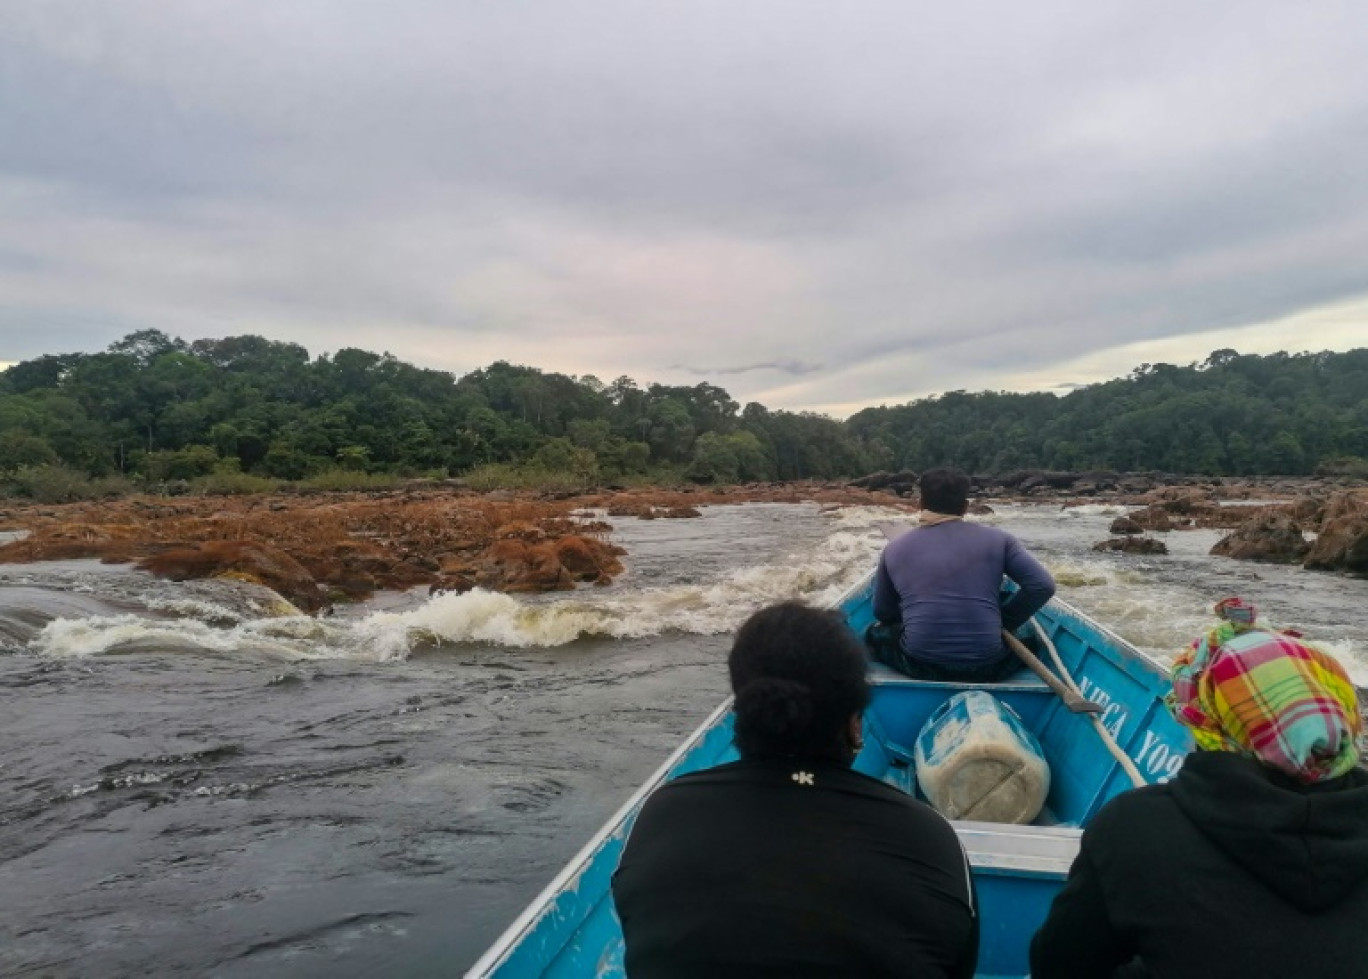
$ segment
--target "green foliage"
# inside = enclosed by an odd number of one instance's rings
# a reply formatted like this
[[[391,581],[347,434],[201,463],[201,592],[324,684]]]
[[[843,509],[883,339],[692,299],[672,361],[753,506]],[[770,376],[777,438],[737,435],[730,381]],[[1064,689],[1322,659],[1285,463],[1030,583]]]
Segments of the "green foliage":
[[[19,429],[11,429],[0,433],[0,473],[11,472],[23,468],[52,465],[58,462],[57,454],[50,444],[42,437],[31,435]]]
[[[356,445],[344,445],[337,450],[335,454],[338,464],[342,469],[359,472],[364,471],[369,461],[370,452],[367,447]]]
[[[8,495],[25,497],[37,503],[64,503],[103,498],[108,491],[109,487],[91,479],[86,474],[62,465],[22,466],[3,480],[4,491]]]
[[[217,452],[211,447],[203,445],[193,445],[179,450],[160,450],[143,454],[136,465],[148,481],[158,482],[173,480],[191,480],[214,472],[220,461]]]
[[[720,435],[715,432],[707,432],[695,439],[693,460],[685,474],[692,480],[716,483],[732,483],[740,481],[756,481],[772,478],[773,464],[758,437],[750,431],[742,431],[727,435]]]
[[[282,485],[280,481],[242,472],[221,469],[211,474],[191,481],[190,490],[193,494],[209,496],[228,495],[247,495],[279,491]]]
[[[1320,461],[1316,468],[1316,475],[1335,476],[1342,476],[1360,479],[1368,479],[1368,459],[1349,456],[1337,456]]]
[[[566,473],[587,482],[596,477],[598,473],[598,462],[595,453],[589,449],[578,446],[566,438],[557,437],[548,440],[537,449],[530,461],[531,466],[553,473]]]
[[[243,478],[364,486],[366,474],[461,473],[494,486],[676,478],[687,472],[693,480],[840,479],[878,470],[954,465],[979,473],[1020,468],[1162,470],[1213,474],[1301,474],[1368,456],[1368,351],[1258,357],[1220,349],[1198,365],[1142,364],[1126,377],[1076,390],[1068,395],[953,392],[907,404],[864,410],[843,423],[815,413],[774,411],[752,402],[743,409],[719,386],[640,385],[625,375],[605,384],[590,374],[577,378],[500,361],[460,377],[403,363],[390,355],[348,348],[312,360],[304,347],[248,336],[186,343],[154,330],[142,330],[98,353],[48,355],[12,366],[0,376],[0,475],[66,469],[92,478],[136,473],[152,484],[188,480],[208,491],[242,491]],[[43,494],[62,496],[61,479],[53,476]]]
[[[298,481],[295,485],[300,490],[311,492],[354,492],[381,491],[397,488],[405,479],[397,474],[377,473],[368,473],[344,469],[329,469]]]
[[[879,443],[892,451],[894,467],[918,470],[948,464],[983,473],[1015,468],[1151,470],[1218,475],[1306,474],[1331,457],[1368,457],[1368,348],[1341,353],[1242,355],[1229,349],[1216,351],[1200,365],[1143,364],[1125,378],[1083,388],[1061,398],[1049,394],[954,393],[905,405],[867,409],[848,419],[849,429],[868,444]]]
[[[629,441],[617,436],[611,436],[598,452],[602,472],[620,476],[645,474],[648,470],[650,459],[650,448],[645,442]]]
[[[279,439],[271,444],[261,462],[261,469],[264,474],[287,480],[301,480],[319,467],[319,458],[310,455],[294,444]]]
[[[480,466],[466,474],[462,479],[468,487],[479,492],[488,492],[498,490],[534,490],[554,492],[582,492],[592,488],[593,483],[571,472],[548,470],[540,466],[518,465],[500,463]]]

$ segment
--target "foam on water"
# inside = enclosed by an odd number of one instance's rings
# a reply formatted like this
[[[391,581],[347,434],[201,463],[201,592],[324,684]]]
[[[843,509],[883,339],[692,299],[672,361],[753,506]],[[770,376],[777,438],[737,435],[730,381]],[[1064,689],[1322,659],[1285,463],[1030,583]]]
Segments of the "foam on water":
[[[438,647],[445,644],[479,642],[515,647],[562,645],[583,637],[633,638],[673,632],[707,635],[729,632],[757,607],[784,599],[801,598],[817,605],[829,604],[860,580],[872,564],[883,541],[871,535],[839,530],[827,537],[815,551],[780,563],[742,567],[716,581],[679,584],[621,592],[581,590],[571,597],[550,601],[527,601],[478,589],[462,595],[439,595],[413,610],[374,613],[356,623],[346,643],[352,657],[400,660],[416,649]]]
[[[271,593],[232,582],[158,583],[142,603],[154,616],[127,614],[72,616],[49,622],[28,647],[44,656],[62,658],[153,652],[197,652],[273,658],[393,661],[459,644],[485,644],[514,648],[561,646],[584,637],[627,639],[673,633],[711,635],[729,632],[758,606],[797,597],[819,606],[831,603],[869,572],[885,542],[880,524],[916,524],[907,508],[861,506],[830,510],[799,506],[710,508],[704,521],[621,523],[614,536],[625,540],[634,570],[615,585],[547,596],[511,596],[479,590],[424,598],[413,592],[388,608],[353,609],[329,618],[277,614],[288,608]],[[1206,556],[1217,532],[1187,531],[1164,535],[1173,554],[1153,558],[1092,552],[1088,542],[1104,536],[1111,516],[1123,509],[1110,505],[1071,507],[1007,504],[975,520],[1008,528],[1041,559],[1058,581],[1059,596],[1164,662],[1211,625],[1211,603],[1229,593],[1256,599],[1274,625],[1297,628],[1344,661],[1358,683],[1368,682],[1363,646],[1362,583],[1285,568],[1256,567]],[[738,552],[759,558],[740,565]]]
[[[461,595],[441,594],[397,611],[376,611],[357,619],[317,619],[300,615],[248,618],[240,608],[219,607],[201,596],[156,599],[157,610],[190,616],[171,622],[126,615],[52,620],[30,646],[44,657],[70,658],[133,653],[157,649],[292,658],[344,658],[374,661],[403,660],[416,650],[430,650],[453,644],[478,643],[515,647],[556,647],[583,637],[632,638],[674,632],[710,635],[732,631],[755,607],[797,597],[818,605],[830,604],[861,579],[876,560],[884,539],[872,525],[898,512],[865,507],[860,514],[838,511],[827,514],[829,532],[816,547],[786,554],[774,562],[737,567],[712,580],[620,589],[583,588],[563,598],[521,598],[477,589]]]
[[[127,614],[76,619],[57,619],[47,624],[29,646],[31,651],[46,657],[79,659],[100,655],[201,652],[250,655],[293,660],[327,658],[335,654],[329,650],[335,644],[338,630],[321,621],[302,616],[256,620],[228,629],[218,628],[192,619],[158,620]]]

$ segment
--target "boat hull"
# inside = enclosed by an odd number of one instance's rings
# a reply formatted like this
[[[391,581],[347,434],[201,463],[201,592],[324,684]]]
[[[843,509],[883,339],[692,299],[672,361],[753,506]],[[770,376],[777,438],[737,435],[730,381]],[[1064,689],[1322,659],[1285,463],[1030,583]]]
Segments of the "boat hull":
[[[961,821],[953,822],[973,868],[981,915],[979,976],[1025,976],[1029,939],[1041,923],[1076,854],[1082,828],[1108,799],[1133,785],[1084,714],[1070,712],[1039,678],[1023,669],[1003,683],[984,685],[915,681],[879,664],[871,665],[872,700],[865,716],[865,745],[853,767],[908,792],[915,792],[913,746],[924,721],[956,691],[977,687],[988,690],[1011,707],[1040,743],[1051,768],[1050,788],[1042,814],[1032,825],[1019,826]],[[574,977],[623,975],[621,931],[611,901],[611,879],[637,812],[650,792],[669,778],[735,760],[730,703],[725,701],[622,807],[466,975],[472,977]],[[1192,743],[1161,703],[1169,685],[1165,669],[1115,634],[1059,600],[1053,600],[1036,618],[1085,695],[1103,706],[1102,723],[1150,783],[1172,778]],[[857,635],[872,621],[872,577],[846,595],[838,605]]]

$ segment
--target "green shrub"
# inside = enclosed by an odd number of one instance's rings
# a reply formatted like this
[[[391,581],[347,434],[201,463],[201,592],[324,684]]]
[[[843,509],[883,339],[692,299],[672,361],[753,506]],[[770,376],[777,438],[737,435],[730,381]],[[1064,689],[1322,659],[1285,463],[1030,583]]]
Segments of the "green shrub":
[[[1368,479],[1368,459],[1347,455],[1328,458],[1321,461],[1317,466],[1315,471],[1317,475],[1326,476],[1345,476],[1362,479]]]
[[[139,461],[139,468],[150,482],[163,482],[173,480],[189,480],[215,472],[221,461],[213,448],[205,445],[191,445],[179,450],[160,450],[144,453]]]
[[[141,492],[141,488],[132,480],[122,475],[112,475],[90,479],[92,498],[105,499],[118,498],[135,494]]]
[[[198,478],[190,482],[190,492],[199,495],[245,495],[274,492],[280,489],[280,481],[251,474],[233,471],[227,468],[222,468],[213,473]]]
[[[0,472],[12,472],[22,468],[58,464],[59,457],[46,440],[17,429],[13,429],[0,433]]]
[[[6,479],[12,495],[23,496],[40,503],[63,503],[100,498],[103,494],[85,473],[60,465],[22,466]]]
[[[404,478],[397,475],[385,473],[369,473],[345,469],[331,469],[306,478],[294,484],[297,489],[308,492],[340,492],[355,491],[359,492],[388,490],[396,488],[404,482]]]
[[[584,492],[594,487],[595,482],[581,474],[567,471],[553,471],[537,466],[519,466],[507,464],[489,464],[475,468],[461,478],[468,487],[479,492],[487,492],[497,490],[529,490],[551,492]]]

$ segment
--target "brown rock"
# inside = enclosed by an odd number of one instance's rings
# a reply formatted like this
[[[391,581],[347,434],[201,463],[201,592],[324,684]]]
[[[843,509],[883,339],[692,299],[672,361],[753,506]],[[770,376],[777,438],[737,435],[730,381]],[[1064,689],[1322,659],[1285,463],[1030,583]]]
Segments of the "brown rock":
[[[1301,527],[1288,514],[1280,512],[1264,512],[1248,520],[1237,529],[1214,545],[1209,554],[1269,563],[1301,563],[1310,546],[1305,540]]]
[[[1303,526],[1315,527],[1320,525],[1325,517],[1328,505],[1326,498],[1315,496],[1303,496],[1294,501],[1290,507],[1289,512],[1293,519]]]
[[[1345,571],[1357,575],[1368,575],[1368,490],[1342,492],[1332,498],[1325,507],[1325,515],[1318,535],[1305,557],[1305,565],[1308,569]]]
[[[1109,528],[1110,534],[1127,535],[1134,535],[1141,534],[1144,529],[1140,524],[1130,517],[1122,515],[1114,519]]]
[[[623,570],[614,551],[619,550],[597,540],[572,535],[560,539],[554,546],[556,555],[565,571],[576,581],[596,582],[607,579]]]
[[[1148,554],[1168,554],[1167,546],[1163,542],[1151,537],[1135,536],[1115,537],[1095,543],[1091,549],[1095,551],[1113,551],[1125,553]]]
[[[527,520],[515,520],[498,527],[494,532],[494,537],[499,539],[516,538],[532,542],[546,539],[547,534],[542,528]]]
[[[458,574],[447,574],[439,578],[429,586],[429,595],[448,593],[462,594],[473,589],[476,582],[469,576]]]
[[[299,562],[284,552],[263,544],[244,541],[207,541],[195,546],[174,548],[146,558],[138,563],[138,567],[159,576],[177,581],[226,575],[230,574],[251,580],[270,588],[301,609],[311,612],[319,610],[326,604],[314,578]]]
[[[1132,512],[1127,516],[1132,522],[1143,530],[1154,531],[1171,531],[1174,527],[1174,521],[1168,510],[1158,505],[1152,505],[1141,510]]]

